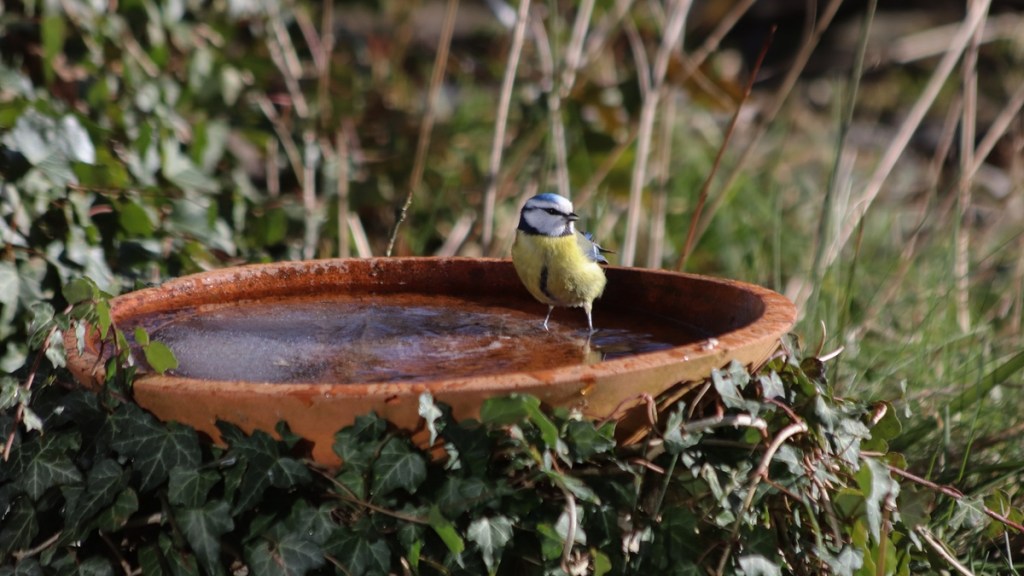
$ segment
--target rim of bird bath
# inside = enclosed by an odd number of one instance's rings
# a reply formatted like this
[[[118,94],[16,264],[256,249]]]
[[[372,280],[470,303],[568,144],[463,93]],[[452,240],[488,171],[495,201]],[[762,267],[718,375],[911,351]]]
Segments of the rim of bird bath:
[[[545,405],[578,409],[589,418],[618,418],[617,437],[622,441],[634,440],[648,431],[644,397],[660,397],[670,406],[682,393],[734,360],[755,369],[767,361],[796,320],[796,308],[786,297],[765,288],[739,281],[658,270],[606,266],[608,284],[604,296],[594,304],[598,316],[608,310],[637,310],[708,326],[709,338],[674,347],[599,362],[467,377],[426,379],[410,382],[328,383],[276,383],[198,379],[168,374],[144,373],[133,382],[133,400],[162,420],[182,422],[218,440],[217,419],[233,423],[249,433],[258,428],[273,434],[278,421],[286,420],[292,432],[312,443],[312,459],[329,467],[340,462],[332,447],[335,432],[372,410],[425,446],[429,435],[418,410],[420,394],[427,392],[452,408],[455,419],[475,418],[484,399],[517,392],[536,395]],[[547,308],[528,297],[508,259],[405,257],[399,258],[331,259],[249,265],[220,269],[172,279],[159,286],[119,295],[110,301],[113,321],[120,329],[147,315],[235,302],[336,293],[344,290],[464,296],[469,300],[481,294],[504,295],[538,311],[538,327]],[[102,385],[105,353],[96,330],[87,331],[81,354],[74,329],[65,333],[69,367],[79,384],[95,390]]]

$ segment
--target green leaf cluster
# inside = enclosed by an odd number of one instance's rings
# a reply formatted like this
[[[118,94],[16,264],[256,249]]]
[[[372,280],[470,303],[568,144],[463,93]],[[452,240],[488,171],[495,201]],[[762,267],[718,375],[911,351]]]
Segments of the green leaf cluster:
[[[32,399],[32,409],[47,416],[39,429],[18,426],[12,409],[0,416],[0,430],[12,440],[11,457],[0,470],[0,574],[133,570],[159,574],[206,573],[389,575],[401,571],[414,574],[705,574],[908,574],[942,569],[943,561],[927,543],[934,514],[944,513],[950,531],[986,531],[993,540],[1003,533],[987,511],[997,509],[1013,521],[1022,515],[1008,500],[949,499],[921,484],[907,485],[898,473],[905,465],[900,455],[887,450],[886,443],[901,432],[890,405],[873,406],[836,399],[817,361],[779,358],[753,376],[736,364],[714,374],[705,387],[721,394],[689,394],[671,408],[644,441],[630,445],[616,443],[614,422],[593,422],[565,409],[547,410],[536,397],[516,394],[485,401],[478,420],[454,421],[449,408],[424,394],[419,409],[436,435],[432,446],[417,446],[374,413],[364,415],[336,433],[334,450],[344,463],[334,471],[309,462],[307,445],[282,424],[272,433],[219,423],[223,445],[213,445],[187,426],[162,422],[117,395],[47,387]],[[65,289],[68,300],[84,302],[99,297],[91,283],[75,283]]]

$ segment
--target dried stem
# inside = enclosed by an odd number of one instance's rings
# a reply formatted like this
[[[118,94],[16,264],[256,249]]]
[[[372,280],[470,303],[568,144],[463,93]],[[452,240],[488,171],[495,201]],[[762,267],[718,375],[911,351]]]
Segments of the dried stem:
[[[647,268],[660,268],[663,260],[668,199],[668,188],[670,180],[670,170],[673,131],[676,118],[677,104],[677,94],[675,90],[669,89],[663,101],[663,117],[662,121],[655,167],[655,178],[657,183],[653,197],[651,224],[649,231],[647,261]]]
[[[669,16],[651,72],[651,89],[644,99],[641,110],[637,140],[637,149],[631,181],[625,238],[620,263],[624,266],[632,266],[636,255],[641,213],[643,209],[643,190],[646,186],[647,172],[654,123],[670,59],[672,54],[681,41],[686,17],[691,4],[691,0],[675,0],[671,6]]]
[[[974,162],[969,169],[969,179],[973,178],[994,148],[997,142],[1002,138],[1018,116],[1018,114],[1024,106],[1024,82],[1022,82],[1003,108],[992,122],[988,130],[974,153]]]
[[[915,530],[929,546],[958,572],[964,576],[974,576],[973,572],[961,563],[950,553],[946,549],[941,542],[937,540],[927,528],[923,526],[917,526]]]
[[[748,100],[757,77],[775,32],[775,27],[773,27],[761,50],[749,77],[748,81],[741,99],[738,103],[717,152],[711,169],[706,177],[699,193],[697,202],[692,215],[686,241],[676,266],[677,270],[682,271],[685,267],[688,259],[695,245],[703,208],[708,197],[710,186],[717,173],[729,142],[735,131],[744,103]]]
[[[989,5],[989,0],[980,0],[972,6],[956,34],[950,41],[949,48],[939,63],[921,94],[909,112],[872,174],[861,196],[852,207],[852,214],[840,231],[836,240],[824,261],[824,268],[830,266],[838,256],[840,250],[847,243],[881,190],[882,186],[906,148],[911,138],[950,75],[974,34],[983,21]]]
[[[495,132],[491,151],[487,181],[487,186],[484,197],[482,237],[481,241],[484,254],[489,253],[492,247],[494,232],[494,224],[498,179],[502,156],[512,91],[524,41],[530,5],[530,0],[520,0],[516,23],[513,32],[512,41],[502,83],[495,123]]]
[[[730,536],[719,562],[716,572],[719,576],[724,573],[725,566],[730,555],[741,525],[743,517],[752,504],[756,493],[757,486],[766,475],[771,461],[775,454],[788,439],[794,435],[807,432],[808,428],[806,422],[800,421],[783,428],[773,440],[763,455],[758,467],[751,475],[745,498],[739,511]]]
[[[55,323],[48,332],[46,337],[43,341],[42,347],[36,355],[22,388],[26,396],[31,390],[36,376],[39,370],[47,348],[51,339],[58,329]],[[16,410],[12,429],[4,445],[2,456],[2,460],[5,462],[9,461],[11,452],[18,427],[21,423],[24,416],[25,404],[19,403]],[[63,311],[65,315],[70,312],[71,308],[70,306]]]
[[[303,133],[304,146],[302,186],[302,191],[305,231],[303,249],[303,258],[308,259],[314,258],[318,237],[319,228],[316,192],[316,176],[320,155],[320,150],[316,142],[316,135],[312,129],[306,129]]]
[[[960,177],[958,181],[958,223],[955,227],[953,276],[957,324],[963,334],[969,332],[971,324],[969,306],[969,265],[971,194],[972,180],[969,176],[974,160],[977,108],[977,73],[978,51],[984,26],[979,26],[971,36],[963,60],[962,69],[962,93],[963,103],[960,136]],[[969,0],[969,6],[973,8],[980,0]]]
[[[290,136],[290,131],[268,98],[265,94],[257,94],[255,97],[257,104],[272,125],[280,143],[283,146],[290,165],[297,178],[301,180],[303,177],[303,166],[302,157],[297,146]]]
[[[835,16],[843,0],[831,0],[822,12],[820,18],[790,65],[787,74],[761,116],[762,120],[747,141],[746,145],[740,152],[732,169],[719,188],[722,191],[712,202],[701,220],[694,243],[695,244],[706,231],[718,210],[728,198],[728,191],[744,166],[747,159],[767,130],[782,107],[800,76],[818,43]]]
[[[338,256],[345,258],[350,257],[349,226],[349,194],[350,190],[349,155],[346,131],[343,127],[339,127],[336,133],[335,144],[337,171],[337,193],[338,197],[337,216],[338,244]]]
[[[413,166],[405,200],[389,239],[385,255],[391,257],[400,226],[405,220],[415,192],[420,186],[425,168],[425,160],[436,116],[437,103],[442,82],[444,77],[459,4],[459,0],[448,0],[438,50],[436,54],[428,91],[428,104],[420,126]]]

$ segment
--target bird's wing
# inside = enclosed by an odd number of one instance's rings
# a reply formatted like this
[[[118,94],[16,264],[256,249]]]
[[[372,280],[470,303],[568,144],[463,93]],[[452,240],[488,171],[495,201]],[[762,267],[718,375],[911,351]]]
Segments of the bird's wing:
[[[593,241],[593,235],[588,233],[577,231],[576,239],[578,245],[588,259],[599,263],[608,264],[607,259],[602,255],[605,253],[611,253],[611,251],[603,248]]]

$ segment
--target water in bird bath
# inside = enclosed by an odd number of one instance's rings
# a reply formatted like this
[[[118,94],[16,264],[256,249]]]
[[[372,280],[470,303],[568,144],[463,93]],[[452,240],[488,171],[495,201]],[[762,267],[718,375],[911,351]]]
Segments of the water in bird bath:
[[[174,374],[200,379],[252,381],[274,383],[311,382],[320,383],[411,382],[545,369],[657,351],[708,338],[682,323],[636,311],[615,311],[596,306],[594,323],[600,328],[588,341],[584,315],[580,309],[556,309],[547,333],[541,327],[546,307],[527,301],[478,300],[412,293],[346,294],[329,297],[259,300],[193,308],[146,317],[139,321],[153,339],[169,345],[180,363]]]

